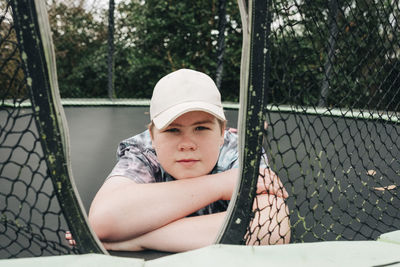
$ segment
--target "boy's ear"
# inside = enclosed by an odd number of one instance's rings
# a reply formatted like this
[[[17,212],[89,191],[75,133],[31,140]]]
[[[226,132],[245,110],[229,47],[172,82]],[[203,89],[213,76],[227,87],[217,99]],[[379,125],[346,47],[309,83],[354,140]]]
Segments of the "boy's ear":
[[[221,131],[221,148],[223,145],[225,140],[224,139],[225,135],[226,125],[227,123],[225,122],[227,121],[223,122]]]
[[[151,140],[155,139],[153,137],[153,131],[151,122],[148,126],[148,129],[150,134]]]
[[[226,129],[227,121],[224,121],[222,125],[222,134],[223,136]]]
[[[154,141],[153,130],[152,125],[151,123],[148,127],[148,128],[150,135],[151,141],[151,145],[154,149],[155,148],[154,145]]]

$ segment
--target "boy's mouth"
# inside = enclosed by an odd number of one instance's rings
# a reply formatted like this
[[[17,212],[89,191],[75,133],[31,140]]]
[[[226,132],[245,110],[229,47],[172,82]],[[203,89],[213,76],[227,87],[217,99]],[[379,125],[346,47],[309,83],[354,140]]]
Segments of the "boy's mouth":
[[[180,159],[182,160],[177,160],[177,162],[186,166],[190,166],[195,164],[196,163],[200,161],[196,159]]]
[[[200,160],[192,159],[180,159],[182,160],[178,160],[178,162],[184,162],[182,163],[189,162],[196,162]]]

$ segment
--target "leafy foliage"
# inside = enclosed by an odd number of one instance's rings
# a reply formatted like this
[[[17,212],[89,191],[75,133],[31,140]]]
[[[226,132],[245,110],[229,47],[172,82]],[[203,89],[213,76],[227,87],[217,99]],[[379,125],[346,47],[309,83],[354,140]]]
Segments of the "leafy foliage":
[[[398,89],[400,80],[399,76],[400,48],[398,44],[399,32],[397,21],[399,14],[392,1],[321,1],[273,1],[272,10],[273,17],[271,57],[272,61],[271,88],[269,95],[271,102],[280,104],[317,105],[321,97],[321,89],[325,81],[328,83],[328,94],[325,100],[330,107],[344,107],[399,110],[400,93]],[[336,3],[336,8],[332,7],[331,3]]]
[[[1,99],[17,99],[24,100],[27,96],[27,92],[22,67],[20,63],[20,55],[17,43],[16,34],[11,21],[11,17],[7,13],[11,8],[8,3],[0,2],[0,73],[0,93]]]
[[[269,51],[271,59],[268,101],[275,104],[318,105],[321,101],[330,107],[345,107],[387,109],[398,111],[400,100],[400,62],[399,31],[398,21],[400,10],[394,6],[393,1],[351,0],[347,1],[325,0],[276,0],[271,2],[271,30]],[[115,84],[117,97],[150,98],[153,87],[160,77],[178,68],[193,68],[204,72],[215,78],[217,59],[218,0],[196,1],[185,0],[177,1],[134,0],[119,2],[115,14]],[[107,97],[107,10],[94,11],[83,8],[81,4],[53,1],[49,6],[50,19],[54,33],[61,93],[63,97]],[[236,1],[228,0],[226,4],[227,24],[225,32],[224,71],[220,90],[224,100],[238,101],[242,34],[240,15]],[[321,93],[325,86],[327,91],[326,96]]]
[[[180,68],[193,68],[206,73],[213,77],[216,69],[216,36],[215,31],[218,21],[216,6],[216,1],[181,1],[177,2],[148,0],[150,1],[131,1],[121,2],[116,9],[115,26],[115,80],[116,96],[122,97],[149,98],[156,82],[167,73]],[[80,5],[68,5],[63,2],[53,2],[49,7],[49,14],[53,32],[53,39],[56,49],[61,95],[65,97],[105,97],[107,80],[107,49],[106,45],[107,35],[107,15],[106,10],[99,14],[92,14]],[[229,1],[227,9],[231,12],[229,16],[230,22],[226,30],[226,50],[225,55],[227,63],[221,89],[224,99],[238,101],[241,46],[240,16],[235,1]]]
[[[96,15],[103,15],[91,13],[81,5],[68,5],[62,1],[53,3],[48,10],[53,36],[53,40],[56,49],[57,67],[61,97],[102,97],[107,95],[107,46],[106,48],[107,33],[106,20],[102,19],[95,19]]]
[[[117,23],[118,34],[116,40],[117,50],[122,53],[116,55],[116,81],[117,95],[121,97],[149,97],[156,82],[163,76],[172,71],[182,68],[192,68],[206,73],[213,77],[216,69],[216,36],[213,32],[217,26],[215,1],[178,1],[180,2],[150,0],[141,2],[133,1],[119,5],[118,12],[121,17]],[[238,62],[235,67],[227,71],[226,77],[235,76],[234,80],[236,84],[232,84],[231,79],[226,79],[221,87],[226,98],[237,99],[240,64],[240,55],[230,50],[226,55],[233,58]],[[240,40],[240,31],[236,37],[234,47],[239,48],[237,44]],[[130,66],[122,71],[122,66]]]

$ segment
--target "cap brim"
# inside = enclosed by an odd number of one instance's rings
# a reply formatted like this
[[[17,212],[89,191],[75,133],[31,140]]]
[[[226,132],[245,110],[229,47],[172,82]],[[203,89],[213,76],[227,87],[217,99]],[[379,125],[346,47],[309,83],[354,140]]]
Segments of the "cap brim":
[[[153,118],[153,122],[156,128],[160,130],[164,129],[166,127],[177,118],[182,115],[188,112],[195,111],[203,111],[209,113],[213,115],[217,118],[224,121],[226,120],[222,107],[204,102],[186,102],[174,106],[164,111]]]

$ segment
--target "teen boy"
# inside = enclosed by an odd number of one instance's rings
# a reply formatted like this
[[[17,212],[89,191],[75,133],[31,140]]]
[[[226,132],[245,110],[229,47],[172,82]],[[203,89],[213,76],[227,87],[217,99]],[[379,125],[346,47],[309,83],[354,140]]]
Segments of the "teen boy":
[[[151,122],[147,131],[122,142],[118,149],[118,162],[93,200],[89,214],[89,222],[107,250],[129,250],[134,251],[148,249],[175,252],[184,251],[209,245],[213,243],[225,217],[226,209],[237,181],[238,169],[237,135],[225,130],[226,122],[219,91],[210,77],[194,70],[181,69],[162,78],[155,86],[150,106]],[[276,175],[263,164],[259,167],[266,173],[265,178],[260,177],[258,192],[260,194],[255,201],[260,209],[254,224],[250,226],[251,231],[255,231],[260,219],[267,223],[258,230],[258,236],[254,234],[253,241],[262,244],[284,243],[289,241],[290,231],[287,208],[284,202],[287,193]]]

